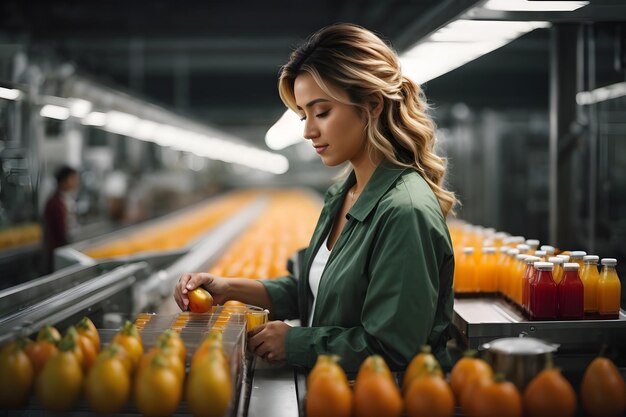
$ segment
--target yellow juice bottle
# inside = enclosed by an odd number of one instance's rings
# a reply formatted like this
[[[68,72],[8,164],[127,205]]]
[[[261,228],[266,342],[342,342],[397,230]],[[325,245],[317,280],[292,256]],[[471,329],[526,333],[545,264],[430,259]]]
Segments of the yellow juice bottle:
[[[464,247],[463,252],[458,262],[458,266],[455,268],[454,287],[456,293],[464,293],[475,292],[477,287],[476,282],[476,266],[474,256],[474,247]]]
[[[532,255],[522,254],[518,254],[516,257],[515,267],[513,271],[511,282],[510,296],[512,300],[516,303],[521,305],[522,301],[522,285],[523,277],[526,267],[525,259]]]
[[[503,293],[502,287],[504,279],[505,271],[505,267],[508,257],[508,250],[511,249],[510,247],[505,245],[506,246],[502,246],[498,249],[497,260],[497,266],[496,271],[498,292]]]
[[[564,270],[563,269],[564,259],[560,257],[553,256],[548,259],[548,262],[550,262],[554,264],[553,274],[553,278],[556,284],[558,285],[562,279],[563,277]]]
[[[602,266],[602,273],[600,274],[600,278],[597,284],[597,301],[598,313],[602,316],[607,316],[607,318],[618,318],[620,309],[621,283],[615,268],[617,263],[616,259],[612,258],[603,258],[601,262]]]
[[[596,313],[598,310],[597,301],[598,303],[597,293],[597,289],[599,278],[599,273],[597,267],[599,257],[595,255],[585,255],[583,266],[580,271],[580,277],[583,283],[584,289],[584,308],[585,314],[589,314]],[[574,256],[574,251],[570,257],[570,261]]]
[[[570,258],[569,262],[575,262],[579,264],[580,268],[580,270],[582,270],[584,266],[584,262],[583,258],[587,255],[587,253],[583,251],[573,251],[569,254]]]
[[[478,276],[478,282],[479,290],[482,292],[492,293],[497,291],[497,268],[496,247],[482,247],[482,262],[479,269]]]
[[[506,262],[504,266],[504,272],[502,284],[502,291],[506,297],[511,298],[511,285],[512,275],[514,272],[516,258],[519,253],[519,249],[509,249],[507,253],[507,258]]]

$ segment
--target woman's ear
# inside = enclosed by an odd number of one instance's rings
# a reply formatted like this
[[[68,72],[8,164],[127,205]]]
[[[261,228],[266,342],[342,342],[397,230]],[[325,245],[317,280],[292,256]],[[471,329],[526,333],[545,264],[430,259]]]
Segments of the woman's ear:
[[[382,112],[383,108],[383,98],[380,93],[376,93],[371,95],[368,99],[369,110],[372,118],[378,118]]]

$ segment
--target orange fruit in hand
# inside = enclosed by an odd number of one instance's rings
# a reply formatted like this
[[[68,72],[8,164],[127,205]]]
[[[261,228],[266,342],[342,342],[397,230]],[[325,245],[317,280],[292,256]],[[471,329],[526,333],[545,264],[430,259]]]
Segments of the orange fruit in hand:
[[[199,287],[195,289],[188,292],[189,306],[190,310],[195,313],[204,313],[208,312],[213,304],[213,298],[209,292],[205,288]]]

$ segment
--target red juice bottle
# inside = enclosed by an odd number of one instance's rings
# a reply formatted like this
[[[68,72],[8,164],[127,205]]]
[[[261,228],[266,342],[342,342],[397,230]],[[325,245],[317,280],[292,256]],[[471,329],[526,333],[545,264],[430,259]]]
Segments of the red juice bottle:
[[[562,279],[558,285],[557,289],[558,299],[558,317],[565,319],[583,319],[584,313],[584,288],[583,283],[578,273],[579,267],[578,263],[564,263],[563,268],[564,273]]]
[[[535,262],[534,266],[537,271],[536,278],[531,282],[530,291],[530,315],[533,320],[548,320],[557,318],[557,286],[553,279],[552,274],[553,264],[548,262]]]
[[[528,313],[531,311],[529,309],[530,303],[529,297],[530,293],[530,284],[536,273],[536,271],[534,267],[534,263],[540,261],[540,258],[532,256],[530,256],[525,259],[526,267],[524,274],[522,278],[522,306],[524,310]]]

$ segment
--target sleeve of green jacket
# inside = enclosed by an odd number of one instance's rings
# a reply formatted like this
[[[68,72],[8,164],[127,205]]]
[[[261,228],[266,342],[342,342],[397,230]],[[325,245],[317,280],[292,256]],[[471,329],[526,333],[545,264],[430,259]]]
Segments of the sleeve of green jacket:
[[[272,302],[272,306],[269,317],[273,320],[286,320],[298,318],[299,311],[298,306],[298,284],[296,280],[293,276],[286,276],[274,279],[261,281],[268,293]]]
[[[423,212],[410,203],[393,208],[381,225],[378,239],[371,249],[367,276],[369,282],[364,304],[361,312],[362,326],[347,328],[331,326],[323,327],[302,327],[290,329],[286,337],[287,362],[293,365],[312,367],[318,354],[331,352],[342,357],[342,366],[349,372],[355,372],[366,357],[372,354],[381,354],[392,370],[403,370],[423,344],[427,343],[433,327],[438,304],[439,270],[443,255],[441,248],[443,240],[440,216]]]

